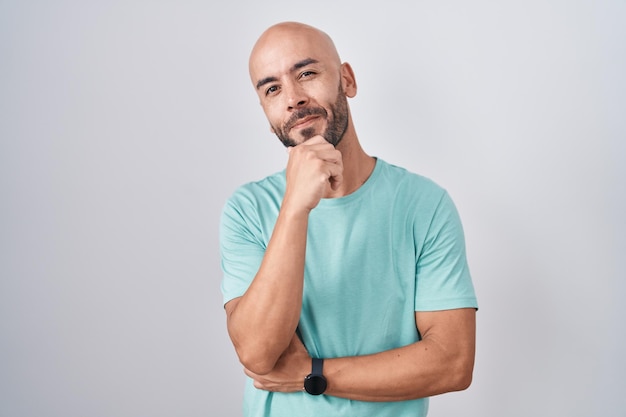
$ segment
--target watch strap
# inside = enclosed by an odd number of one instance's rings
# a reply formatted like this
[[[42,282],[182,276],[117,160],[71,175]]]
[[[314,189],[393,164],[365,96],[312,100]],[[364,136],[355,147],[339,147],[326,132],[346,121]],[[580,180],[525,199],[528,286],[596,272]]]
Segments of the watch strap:
[[[311,374],[314,375],[323,375],[323,359],[319,358],[312,358],[312,370]]]

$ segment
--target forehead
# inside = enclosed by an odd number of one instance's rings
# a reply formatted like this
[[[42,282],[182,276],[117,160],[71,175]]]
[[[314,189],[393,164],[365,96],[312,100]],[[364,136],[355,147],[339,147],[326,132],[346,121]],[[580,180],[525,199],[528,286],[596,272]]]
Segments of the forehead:
[[[333,44],[327,36],[314,30],[298,30],[276,29],[267,32],[259,39],[250,56],[249,66],[250,74],[253,84],[256,84],[259,79],[272,76],[276,77],[291,71],[296,64],[308,60],[316,61],[320,65],[328,66],[335,63],[339,64],[339,59]]]

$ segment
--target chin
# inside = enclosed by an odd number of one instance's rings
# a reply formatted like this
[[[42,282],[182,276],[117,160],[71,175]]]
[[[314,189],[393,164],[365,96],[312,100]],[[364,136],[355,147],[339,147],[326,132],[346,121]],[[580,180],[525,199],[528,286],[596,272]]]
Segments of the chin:
[[[320,134],[313,128],[305,128],[307,129],[303,129],[300,133],[300,136],[303,138],[302,141],[303,142],[315,136]]]

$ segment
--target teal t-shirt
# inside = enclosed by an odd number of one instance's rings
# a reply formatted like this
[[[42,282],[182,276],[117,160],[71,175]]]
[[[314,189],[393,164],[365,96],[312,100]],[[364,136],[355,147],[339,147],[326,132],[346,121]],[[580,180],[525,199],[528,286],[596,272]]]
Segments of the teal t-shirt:
[[[356,192],[340,198],[325,199],[310,213],[306,253],[303,302],[299,326],[302,339],[312,357],[330,358],[371,354],[411,344],[419,340],[415,322],[415,312],[478,307],[466,259],[463,231],[455,206],[446,191],[430,180],[378,159],[370,177]],[[279,211],[285,189],[285,171],[240,187],[227,202],[222,213],[220,236],[223,275],[222,288],[224,303],[244,294],[259,268]],[[246,385],[244,399],[244,417],[338,416],[423,417],[427,413],[428,399],[394,402],[362,402],[324,395],[312,396],[305,393],[272,393],[256,389],[249,378]]]

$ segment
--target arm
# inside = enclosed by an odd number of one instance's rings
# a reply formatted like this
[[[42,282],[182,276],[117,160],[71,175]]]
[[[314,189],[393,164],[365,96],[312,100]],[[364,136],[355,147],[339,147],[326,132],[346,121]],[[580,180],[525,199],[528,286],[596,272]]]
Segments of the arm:
[[[287,186],[279,214],[261,265],[246,293],[241,297],[232,300],[225,305],[228,331],[240,360],[245,367],[259,374],[271,371],[279,358],[288,346],[297,326],[301,310],[308,216],[330,186],[337,187],[341,181],[342,169],[341,153],[321,137],[315,137],[300,145],[291,149],[286,172]]]
[[[328,359],[324,363],[324,373],[328,381],[327,395],[363,401],[398,401],[426,397],[446,392],[466,389],[471,383],[474,362],[475,342],[475,310],[471,308],[429,312],[416,312],[416,323],[422,336],[422,340],[407,346],[371,355]],[[254,379],[256,388],[285,392],[301,391],[304,378],[310,371],[311,361],[303,347],[295,337],[289,348],[280,359],[272,372],[262,376],[246,370],[247,374]]]
[[[297,326],[302,300],[304,260],[308,214],[287,214],[281,211],[260,268],[249,288],[243,296],[232,300],[225,305],[228,331],[241,363],[246,367],[262,374],[272,369],[278,357],[285,349]]]

